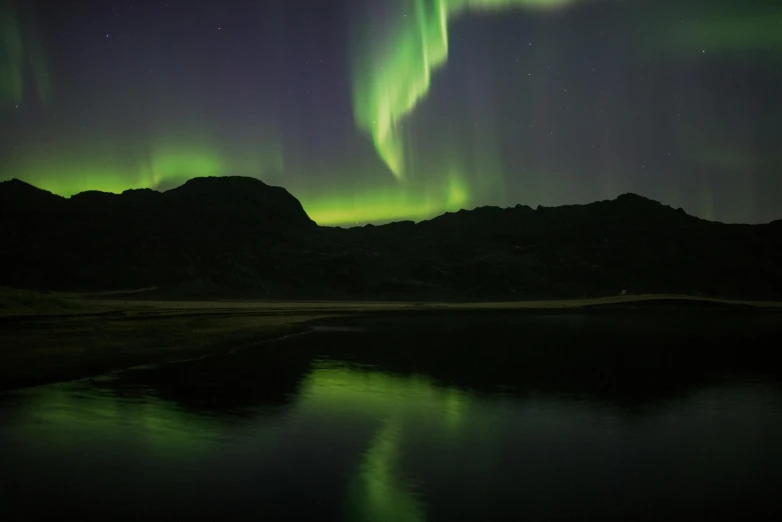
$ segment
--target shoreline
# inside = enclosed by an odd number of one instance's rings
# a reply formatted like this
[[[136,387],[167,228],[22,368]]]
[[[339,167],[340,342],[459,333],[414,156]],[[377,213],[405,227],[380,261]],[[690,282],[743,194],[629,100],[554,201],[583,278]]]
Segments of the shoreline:
[[[323,313],[294,317],[278,317],[217,316],[211,318],[178,316],[141,320],[125,317],[85,316],[30,318],[20,322],[0,324],[0,393],[25,388],[94,377],[139,366],[177,362],[230,353],[308,331],[310,321],[324,318]]]
[[[730,302],[688,298],[652,298],[589,301],[545,302],[545,306],[534,306],[534,302],[451,304],[324,302],[317,303],[243,302],[238,307],[236,302],[170,302],[156,308],[129,306],[119,301],[103,301],[99,308],[83,309],[81,313],[55,313],[10,315],[0,316],[0,393],[22,388],[94,377],[139,366],[189,360],[251,348],[292,335],[304,333],[320,326],[341,325],[373,320],[450,319],[469,316],[474,318],[569,314],[601,315],[614,314],[731,315],[775,315],[782,310],[778,303]]]

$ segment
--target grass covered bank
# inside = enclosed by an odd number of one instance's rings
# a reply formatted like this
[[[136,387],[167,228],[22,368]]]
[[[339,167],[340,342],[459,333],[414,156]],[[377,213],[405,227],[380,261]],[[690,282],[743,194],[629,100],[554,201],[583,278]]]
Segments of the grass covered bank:
[[[153,315],[141,316],[119,312],[108,312],[103,314],[49,316],[0,321],[0,390],[5,390],[98,375],[108,372],[138,365],[164,362],[226,351],[303,330],[303,323],[325,316],[304,314],[272,316],[233,315],[222,313],[203,314]]]
[[[97,375],[138,365],[158,363],[224,352],[306,329],[309,321],[340,317],[352,322],[367,316],[422,316],[430,314],[466,315],[502,313],[544,313],[571,312],[575,310],[612,313],[618,309],[642,314],[651,307],[661,307],[678,312],[690,310],[752,313],[756,311],[780,311],[780,303],[743,302],[669,295],[617,296],[597,299],[487,303],[325,302],[241,301],[163,301],[123,300],[110,296],[91,297],[60,294],[45,294],[0,288],[0,391]]]

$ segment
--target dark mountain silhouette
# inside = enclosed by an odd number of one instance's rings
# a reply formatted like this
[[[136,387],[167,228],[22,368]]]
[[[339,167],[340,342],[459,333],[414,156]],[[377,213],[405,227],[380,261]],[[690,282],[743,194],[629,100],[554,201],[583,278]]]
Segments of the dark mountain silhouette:
[[[4,213],[26,211],[32,212],[37,211],[51,211],[63,209],[66,202],[65,198],[53,194],[47,191],[39,189],[29,184],[17,179],[0,182],[0,212]]]
[[[0,183],[0,285],[43,290],[97,291],[157,287],[161,296],[346,299],[455,300],[570,298],[615,295],[625,290],[631,293],[677,293],[737,298],[776,299],[782,297],[782,220],[763,225],[730,225],[705,221],[637,195],[626,194],[609,201],[549,208],[520,206],[510,208],[485,207],[449,213],[421,223],[403,222],[346,229],[316,226],[289,192],[248,177],[194,178],[178,188],[161,193],[150,190],[129,190],[119,195],[90,191],[65,199],[16,180]]]

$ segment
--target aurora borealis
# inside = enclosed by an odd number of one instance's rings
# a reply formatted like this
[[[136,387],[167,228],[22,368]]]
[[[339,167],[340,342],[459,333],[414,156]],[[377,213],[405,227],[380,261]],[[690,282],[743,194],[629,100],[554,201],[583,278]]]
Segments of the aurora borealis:
[[[194,176],[248,175],[289,189],[318,223],[332,225],[428,218],[443,212],[484,205],[553,205],[588,202],[632,191],[706,218],[732,222],[762,222],[782,217],[780,124],[782,105],[782,5],[772,0],[406,0],[159,2],[150,0],[57,2],[0,0],[0,180],[16,177],[64,196],[91,189],[117,192],[131,188],[169,189]]]
[[[356,45],[358,57],[354,72],[353,105],[357,125],[371,135],[378,154],[395,176],[402,178],[406,169],[402,138],[400,134],[401,120],[412,112],[429,90],[433,72],[445,63],[448,55],[448,30],[451,20],[466,10],[498,10],[516,7],[531,9],[558,9],[579,0],[402,0],[397,8],[382,10],[384,16],[379,23],[381,35],[384,27],[390,26],[386,36],[375,41],[375,34],[369,37],[366,46]],[[389,21],[388,10],[396,14],[396,20]],[[365,53],[373,47],[378,49],[374,52]]]

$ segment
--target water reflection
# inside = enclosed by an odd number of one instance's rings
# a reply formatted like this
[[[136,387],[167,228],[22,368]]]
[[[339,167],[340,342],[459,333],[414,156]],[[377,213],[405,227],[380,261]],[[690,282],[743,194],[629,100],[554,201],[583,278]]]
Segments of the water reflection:
[[[306,415],[329,410],[335,416],[339,412],[358,413],[375,419],[378,424],[365,449],[349,490],[348,513],[353,520],[380,520],[413,522],[426,520],[425,510],[411,478],[404,475],[402,468],[405,432],[420,419],[425,422],[430,433],[444,440],[457,435],[461,424],[469,413],[470,394],[455,388],[437,386],[431,379],[421,375],[395,376],[376,371],[370,371],[329,363],[317,363],[303,383],[299,411]]]
[[[420,500],[410,488],[399,467],[401,446],[399,421],[389,420],[377,432],[364,455],[356,483],[351,489],[348,502],[351,515],[355,520],[379,520],[399,522],[416,522],[426,520],[424,509]]]
[[[572,342],[567,349],[512,351],[498,339],[490,340],[481,360],[470,364],[459,342],[472,336],[456,326],[447,340],[448,354],[423,351],[428,335],[330,332],[280,345],[275,349],[133,371],[101,379],[29,389],[0,396],[0,519],[33,520],[68,512],[74,516],[135,520],[144,518],[386,521],[606,519],[662,519],[672,512],[685,513],[693,519],[781,513],[775,487],[782,481],[782,398],[777,379],[750,373],[769,364],[749,349],[751,363],[680,351],[686,343],[673,339],[655,352],[643,351],[640,357],[650,372],[621,377],[621,370],[640,367],[637,351],[628,354],[623,339],[614,353],[609,338],[588,358],[578,356],[584,346]],[[660,373],[660,358],[669,359],[673,345],[679,369],[706,368],[716,380],[703,381],[703,371]],[[643,400],[624,401],[626,390],[637,399],[639,374],[644,386]],[[316,355],[339,345],[339,358]],[[608,376],[613,379],[611,386],[598,386]],[[726,380],[739,367],[743,376]]]

